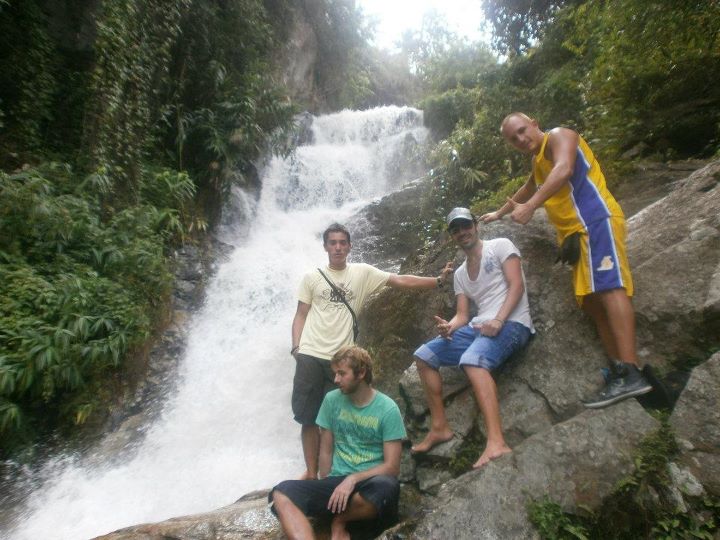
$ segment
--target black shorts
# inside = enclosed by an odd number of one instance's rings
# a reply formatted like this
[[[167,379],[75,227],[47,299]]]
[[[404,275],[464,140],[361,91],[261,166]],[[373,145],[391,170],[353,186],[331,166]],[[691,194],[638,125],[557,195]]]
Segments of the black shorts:
[[[325,394],[336,388],[334,381],[334,374],[332,370],[330,361],[305,354],[296,354],[296,369],[293,382],[292,402],[292,410],[296,421],[303,425],[314,425]]]
[[[327,507],[330,497],[337,486],[344,480],[345,476],[336,476],[318,480],[291,480],[283,481],[272,489],[268,496],[269,503],[273,501],[273,492],[277,490],[285,495],[308,517],[320,517],[333,515]],[[376,508],[378,520],[393,519],[397,516],[400,487],[398,478],[388,475],[377,475],[360,482],[355,487],[353,494],[358,493]],[[275,509],[271,506],[271,510],[275,513]]]

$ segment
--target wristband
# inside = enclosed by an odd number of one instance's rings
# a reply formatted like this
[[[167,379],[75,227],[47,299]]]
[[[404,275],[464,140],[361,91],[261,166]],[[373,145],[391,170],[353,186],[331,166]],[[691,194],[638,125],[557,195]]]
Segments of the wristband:
[[[299,349],[299,345],[291,348],[290,353],[292,355],[294,355]]]
[[[440,276],[438,276],[437,278],[436,276],[437,288],[439,289],[443,288],[444,284],[444,281],[442,281]]]
[[[497,318],[493,318],[495,319],[491,319],[497,321],[504,325],[505,321],[505,320]]]

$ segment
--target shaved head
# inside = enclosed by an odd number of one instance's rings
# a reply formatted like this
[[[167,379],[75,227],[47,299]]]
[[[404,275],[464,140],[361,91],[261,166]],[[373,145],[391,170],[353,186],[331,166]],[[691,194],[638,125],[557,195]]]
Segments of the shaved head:
[[[520,112],[512,112],[505,117],[501,123],[500,129],[502,133],[504,126],[512,119],[515,118],[520,118],[528,122],[532,122],[534,120],[524,113]]]
[[[537,121],[520,112],[513,112],[505,117],[500,128],[501,134],[510,145],[525,154],[533,154],[539,150],[542,145],[545,134],[539,128]]]

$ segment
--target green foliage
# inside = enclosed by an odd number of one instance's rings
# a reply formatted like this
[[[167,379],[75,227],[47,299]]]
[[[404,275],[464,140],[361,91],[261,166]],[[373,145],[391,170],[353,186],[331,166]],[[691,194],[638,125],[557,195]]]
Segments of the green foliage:
[[[425,206],[433,214],[423,232],[426,236],[442,226],[441,217],[455,204],[472,205],[479,212],[509,194],[496,192],[511,179],[529,173],[529,159],[506,146],[498,131],[502,118],[511,111],[522,111],[537,119],[542,129],[564,126],[577,130],[589,141],[607,173],[623,169],[618,160],[623,151],[643,141],[655,154],[673,158],[713,154],[720,144],[720,88],[715,82],[720,75],[720,3],[680,3],[658,0],[649,3],[636,0],[592,0],[587,2],[534,0],[510,1],[486,0],[486,10],[495,30],[496,46],[503,51],[514,51],[504,64],[485,63],[476,71],[475,84],[468,85],[466,64],[445,63],[453,41],[440,22],[428,28],[426,46],[412,41],[409,35],[405,43],[421,77],[428,81],[423,105],[428,125],[438,137],[444,137],[431,156],[433,189]],[[431,79],[429,66],[446,65],[449,71]],[[441,81],[466,80],[449,91]]]
[[[662,540],[691,540],[695,539],[712,540],[717,538],[717,532],[720,527],[720,501],[709,497],[705,497],[697,504],[701,517],[685,512],[678,511],[666,514],[653,525],[650,535],[653,539]]]
[[[471,132],[467,129],[456,129],[453,133],[451,138],[440,142],[433,151],[431,157],[434,166],[429,173],[431,188],[423,203],[422,215],[424,219],[424,224],[421,233],[424,241],[429,242],[433,240],[437,233],[445,229],[445,217],[450,209],[456,206],[467,206],[467,201],[472,198],[474,192],[486,185],[488,178],[485,173],[474,168],[467,158],[468,154],[468,139]]]
[[[633,474],[621,480],[618,486],[618,491],[622,493],[629,493],[640,486],[649,478],[665,483],[667,479],[667,463],[678,454],[677,443],[667,422],[667,414],[660,414],[662,423],[661,428],[643,439],[640,444],[634,458],[634,470]]]
[[[140,168],[155,140],[155,127],[160,117],[160,106],[156,96],[160,82],[166,80],[174,43],[180,32],[179,22],[182,14],[191,5],[191,0],[179,0],[163,3],[118,0],[103,5],[102,18],[97,22],[96,57],[92,83],[93,97],[89,107],[89,120],[85,135],[91,142],[92,168],[104,167],[113,183],[113,200],[124,206],[138,201],[141,172]]]
[[[324,99],[332,110],[356,106],[355,99],[364,100],[367,96],[368,87],[362,75],[357,73],[363,69],[361,62],[364,57],[362,53],[367,46],[366,40],[370,37],[370,30],[363,18],[361,10],[354,0],[326,0],[322,2],[304,3],[303,8],[315,32],[318,42],[318,55],[322,60],[316,65],[316,77],[319,89],[324,92]]]
[[[164,239],[176,234],[177,224],[170,224],[161,218],[163,210],[176,212],[193,195],[193,186],[186,175],[162,171],[152,177],[156,185],[150,184],[145,191],[154,204],[135,206],[116,213],[107,221],[102,220],[97,187],[104,188],[100,180],[78,182],[69,165],[49,164],[44,167],[10,175],[0,173],[0,421],[4,444],[23,431],[46,422],[82,422],[89,416],[93,396],[87,392],[89,380],[118,368],[127,350],[144,343],[152,328],[152,318],[158,314],[169,291],[171,280],[163,250]],[[70,410],[63,404],[77,402],[78,407]]]
[[[173,59],[163,91],[165,103],[162,110],[161,136],[176,168],[190,170],[198,182],[199,192],[220,192],[229,187],[233,170],[245,171],[268,145],[275,148],[283,135],[282,131],[275,133],[276,128],[289,128],[294,109],[282,93],[282,89],[270,79],[267,58],[274,43],[273,34],[262,2],[258,0],[245,0],[231,3],[194,1],[180,21],[182,38],[173,48]]]
[[[424,100],[420,105],[424,112],[424,122],[435,137],[440,139],[448,137],[458,123],[462,121],[466,125],[472,123],[476,106],[480,93],[478,89],[467,89],[459,87],[437,95],[433,95]]]
[[[481,191],[473,201],[470,207],[473,213],[478,216],[496,210],[505,204],[507,201],[527,180],[527,176],[520,176],[508,180],[501,183],[500,187],[496,191],[488,192]]]
[[[590,535],[587,529],[582,523],[578,517],[564,512],[558,504],[546,497],[530,503],[528,510],[530,520],[537,530],[543,540],[588,540]]]
[[[483,10],[487,19],[493,27],[493,44],[501,53],[510,53],[516,55],[525,51],[535,42],[542,37],[547,26],[551,24],[559,8],[566,4],[568,0],[483,0]]]
[[[668,540],[673,539],[710,539],[716,537],[720,521],[720,501],[712,497],[693,497],[683,494],[687,510],[677,509],[675,496],[668,496],[669,486],[668,464],[678,455],[677,443],[669,427],[667,413],[656,413],[661,421],[660,429],[646,437],[639,446],[634,457],[634,472],[619,483],[614,493],[605,501],[600,509],[586,517],[565,513],[559,505],[547,497],[532,502],[528,507],[529,517],[543,539],[563,539],[582,538],[595,540],[648,538]]]
[[[581,5],[571,13],[576,28],[567,41],[567,46],[593,58],[588,87],[588,118],[597,125],[596,133],[622,149],[642,140],[667,155],[710,154],[720,142],[718,131],[720,92],[715,83],[720,74],[720,5],[716,2],[674,2],[663,0],[642,3],[631,0],[614,0],[604,5],[594,2]]]
[[[533,0],[517,3],[503,1],[487,2],[504,13],[501,24],[519,24],[512,30],[507,25],[503,31],[513,33],[510,38],[496,27],[496,40],[523,42],[525,30],[542,39],[520,49],[525,54],[513,56],[502,73],[501,87],[522,94],[506,101],[504,111],[524,110],[547,126],[563,125],[581,130],[597,151],[616,155],[640,142],[650,145],[658,154],[674,157],[712,154],[720,141],[718,130],[720,91],[714,83],[720,73],[720,7],[717,3],[621,0],[577,2],[552,2]],[[537,33],[526,18],[531,13],[541,14]]]
[[[57,71],[59,62],[55,50],[55,46],[47,31],[47,21],[36,0],[28,0],[22,3],[16,2],[0,10],[0,71],[3,75],[0,79],[0,99],[12,106],[7,109],[7,122],[12,134],[12,146],[37,150],[54,114],[52,107],[54,95],[57,91]]]
[[[476,427],[464,438],[462,443],[450,460],[449,465],[449,469],[454,478],[466,472],[470,471],[485,447],[486,439]]]
[[[496,63],[496,58],[484,44],[471,42],[458,36],[448,29],[445,17],[432,10],[424,14],[420,29],[416,31],[406,31],[400,44],[403,54],[407,57],[412,71],[416,73],[428,93],[441,93],[458,87],[473,88],[478,84],[479,76]]]
[[[0,414],[1,450],[31,439],[48,427],[84,422],[103,409],[100,398],[127,355],[142,345],[158,323],[170,286],[166,248],[205,230],[227,186],[252,168],[252,162],[267,149],[280,150],[295,109],[272,78],[270,61],[278,51],[277,37],[287,36],[293,6],[291,0],[170,0],[166,2],[121,1],[71,4],[64,11],[45,1],[0,2],[0,167],[13,174],[0,173]],[[368,96],[368,80],[354,70],[365,32],[352,1],[325,0],[307,6],[319,29],[323,59],[322,88],[332,88],[334,99],[361,100]]]

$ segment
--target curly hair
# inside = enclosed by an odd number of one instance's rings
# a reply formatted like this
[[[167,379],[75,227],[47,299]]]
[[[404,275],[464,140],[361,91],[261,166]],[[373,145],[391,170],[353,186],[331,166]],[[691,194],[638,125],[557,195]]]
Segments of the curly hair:
[[[351,345],[340,348],[333,356],[331,360],[331,365],[336,366],[342,362],[346,361],[356,377],[362,370],[366,371],[363,380],[368,384],[371,384],[373,378],[372,367],[372,360],[368,352],[364,349],[357,346]]]

